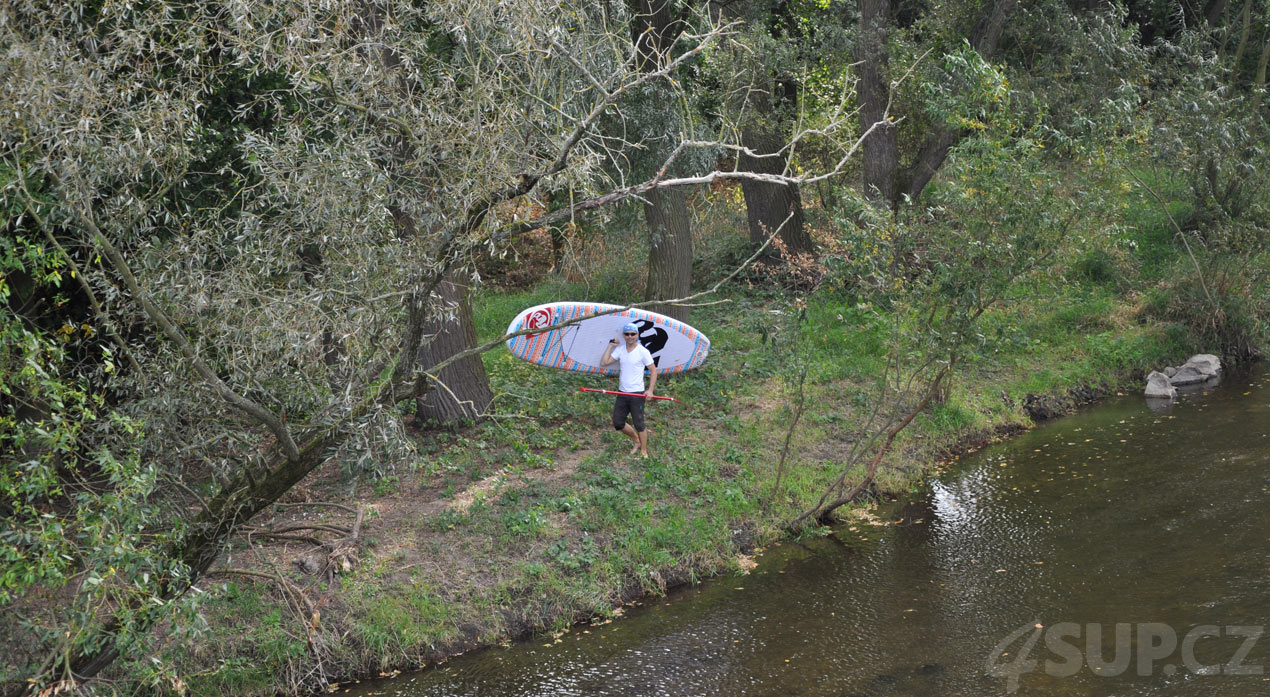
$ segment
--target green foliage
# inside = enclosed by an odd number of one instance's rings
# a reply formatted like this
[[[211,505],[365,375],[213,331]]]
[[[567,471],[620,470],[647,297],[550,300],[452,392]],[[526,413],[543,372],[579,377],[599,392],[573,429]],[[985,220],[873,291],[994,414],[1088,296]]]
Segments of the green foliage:
[[[1008,82],[1001,69],[989,63],[976,51],[971,48],[967,41],[958,50],[945,54],[935,74],[930,81],[923,83],[925,109],[932,120],[954,130],[982,131],[988,129],[992,120],[1001,118],[1003,104],[1010,98]]]
[[[1157,91],[1150,103],[1154,124],[1152,153],[1162,166],[1185,177],[1191,189],[1195,212],[1184,227],[1206,236],[1212,227],[1226,226],[1247,217],[1264,220],[1264,205],[1268,189],[1266,172],[1270,170],[1270,150],[1267,146],[1270,122],[1248,93],[1230,88],[1226,67],[1218,56],[1206,50],[1208,38],[1202,31],[1187,31],[1174,41],[1158,45],[1151,77]]]
[[[567,540],[561,539],[552,544],[546,551],[546,555],[552,560],[566,570],[575,572],[590,567],[599,559],[599,554],[593,540],[588,536],[584,536],[574,549]]]
[[[1249,257],[1224,254],[1204,255],[1199,271],[1179,264],[1178,275],[1163,287],[1154,291],[1146,308],[1147,316],[1180,324],[1189,333],[1191,342],[1210,351],[1238,359],[1250,359],[1264,356],[1270,344],[1270,255],[1262,252]]]
[[[101,387],[74,371],[65,346],[71,327],[54,334],[42,331],[17,313],[17,301],[38,286],[53,287],[39,294],[54,297],[66,273],[63,260],[20,237],[0,239],[0,419],[0,507],[4,521],[0,531],[0,606],[11,607],[29,597],[66,593],[66,601],[45,609],[40,625],[20,623],[12,613],[1,613],[0,632],[66,655],[93,649],[104,638],[97,633],[102,607],[133,607],[113,636],[125,647],[141,638],[133,627],[150,617],[167,616],[182,605],[163,599],[162,586],[181,577],[185,569],[161,553],[162,545],[182,534],[181,525],[169,522],[161,505],[152,502],[161,478],[157,466],[140,458],[136,444],[144,438],[142,425],[112,410]],[[30,669],[6,663],[0,673]],[[103,362],[108,372],[112,365],[108,354]]]
[[[1031,118],[1044,118],[1046,142],[1058,151],[1071,156],[1113,144],[1116,139],[1129,138],[1140,141],[1146,138],[1139,112],[1145,91],[1143,84],[1149,56],[1141,42],[1137,26],[1125,20],[1123,7],[1116,4],[1097,12],[1073,13],[1067,3],[1046,1],[1021,5],[1006,26],[1006,38],[1000,46],[1011,84],[1018,98],[1017,109]]]
[[[435,589],[424,587],[405,587],[392,594],[373,593],[367,587],[354,596],[356,605],[363,609],[364,620],[357,628],[358,640],[367,644],[369,649],[377,656],[387,656],[403,648],[429,642],[444,636],[451,630],[452,606],[437,594]]]
[[[502,514],[502,526],[511,537],[535,537],[539,535],[546,529],[548,522],[542,510],[538,506],[527,510],[511,511]]]
[[[147,375],[118,378],[113,350],[79,339],[105,329],[67,316],[79,298],[65,260],[38,242],[12,192],[14,164],[30,156],[50,173],[79,172],[33,194],[73,253],[91,257],[92,238],[70,224],[80,204],[120,243],[153,294],[218,373],[302,432],[336,425],[358,434],[336,453],[345,476],[380,475],[363,493],[379,497],[450,496],[499,468],[509,473],[496,499],[432,515],[415,530],[428,544],[498,570],[456,593],[402,578],[385,558],[345,584],[350,642],[382,656],[421,656],[455,635],[459,620],[541,612],[559,618],[608,609],[631,580],[657,592],[663,573],[724,568],[742,547],[734,533],[753,530],[760,545],[841,472],[858,482],[865,468],[838,460],[864,429],[886,378],[959,357],[973,390],[960,383],[925,410],[878,475],[887,487],[910,488],[930,454],[962,438],[1022,422],[1021,398],[1113,381],[1196,349],[1255,356],[1270,342],[1266,121],[1246,87],[1248,57],[1234,71],[1209,37],[1174,28],[1149,51],[1133,21],[1166,5],[1075,14],[1063,2],[1018,3],[993,64],[961,42],[982,3],[906,4],[893,37],[897,102],[904,154],[935,124],[974,134],[955,149],[922,200],[882,211],[843,182],[824,230],[823,285],[796,297],[777,288],[726,288],[726,305],[693,308],[693,322],[715,341],[705,368],[658,384],[686,405],[657,407],[653,459],[635,462],[606,425],[608,402],[576,391],[595,377],[533,367],[498,348],[482,356],[496,392],[493,420],[421,436],[402,430],[400,407],[345,420],[402,343],[402,295],[438,262],[428,252],[463,212],[558,157],[558,140],[595,106],[586,77],[560,58],[567,55],[597,76],[621,75],[626,34],[588,37],[584,2],[561,33],[551,2],[534,19],[477,6],[451,17],[479,50],[458,55],[432,19],[449,17],[449,6],[401,5],[380,37],[423,71],[405,99],[397,76],[350,47],[363,37],[321,35],[321,27],[348,26],[338,5],[300,35],[224,32],[215,56],[199,48],[223,26],[168,42],[190,26],[156,5],[105,7],[110,26],[147,37],[127,22],[154,14],[158,43],[101,41],[105,70],[73,40],[51,51],[77,19],[6,23],[9,67],[59,66],[37,81],[6,81],[10,104],[43,104],[43,111],[10,116],[0,180],[8,223],[0,254],[0,634],[60,658],[119,639],[125,649],[150,625],[187,607],[163,600],[161,586],[185,571],[156,552],[183,533],[170,508],[187,472],[223,474],[269,447],[259,428],[215,407],[166,343],[143,336]],[[597,174],[626,182],[660,164],[673,132],[732,126],[730,76],[772,87],[744,93],[785,98],[752,123],[816,128],[849,107],[850,3],[805,1],[746,5],[745,51],[714,50],[693,80],[634,88],[546,186],[584,196],[598,192]],[[195,691],[276,692],[278,671],[312,674],[307,646],[262,588],[230,585],[220,637],[242,620],[254,623],[248,637],[216,654],[179,650]],[[639,206],[625,205],[572,241],[607,243],[622,255],[576,284],[555,276],[521,293],[476,292],[477,335],[492,340],[523,307],[564,297],[627,304],[643,283],[644,240],[633,241]],[[748,254],[736,190],[723,187],[693,201],[721,234],[698,247],[696,280],[720,278]],[[109,275],[83,260],[126,334],[146,334]],[[837,132],[800,142],[790,171],[806,172],[839,146]],[[126,680],[138,691],[164,683],[170,663],[131,662]],[[241,21],[269,27],[292,21],[292,5],[256,2]],[[186,615],[165,625],[173,644],[195,647],[205,626]],[[105,609],[125,608],[115,636],[92,632]],[[390,205],[416,216],[418,239],[403,240]],[[713,165],[719,151],[701,147],[679,160],[682,167]],[[488,215],[493,225],[538,203],[516,201]],[[779,490],[771,497],[775,452],[791,457]],[[477,230],[462,230],[465,246],[501,251]],[[317,341],[338,336],[338,368]],[[130,62],[151,90],[132,93]],[[8,658],[1,679],[28,669]],[[166,182],[174,185],[152,209],[147,202]],[[420,41],[391,42],[416,27]]]

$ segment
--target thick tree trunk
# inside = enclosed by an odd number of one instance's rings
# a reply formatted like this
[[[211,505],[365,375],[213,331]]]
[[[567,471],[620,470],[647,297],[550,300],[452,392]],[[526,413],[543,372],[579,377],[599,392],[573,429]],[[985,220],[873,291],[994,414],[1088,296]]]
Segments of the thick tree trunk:
[[[1209,0],[1204,11],[1205,17],[1207,24],[1210,28],[1215,27],[1219,24],[1227,8],[1228,0]]]
[[[649,234],[650,243],[646,292],[646,299],[653,301],[683,297],[689,293],[692,275],[692,243],[687,192],[681,188],[653,189],[646,194],[644,208]],[[653,304],[649,305],[650,309],[686,322],[689,314],[688,308]]]
[[[644,210],[649,236],[648,270],[645,300],[671,299],[687,295],[691,284],[692,256],[691,221],[686,192],[680,189],[655,189],[645,194]],[[630,29],[631,41],[639,57],[638,70],[649,72],[660,68],[672,57],[668,54],[675,40],[687,25],[670,0],[627,0],[631,14]],[[650,307],[656,311],[686,321],[689,311],[685,308],[671,307],[653,303]],[[662,108],[673,109],[673,105],[667,104]]]
[[[628,0],[628,6],[632,16],[630,26],[631,41],[639,56],[638,69],[645,72],[653,72],[669,60],[668,52],[677,37],[687,26],[680,14],[676,12],[671,0]]]
[[[887,109],[889,101],[889,62],[887,42],[892,23],[890,0],[860,0],[860,29],[856,47],[856,58],[859,63],[859,76],[860,126],[862,133],[887,117]],[[898,158],[896,134],[894,127],[888,126],[876,129],[861,145],[862,183],[866,196],[893,207],[898,200],[897,177]]]
[[[791,118],[796,109],[802,85],[789,66],[775,61],[746,61],[737,56],[738,63],[751,66],[742,73],[748,77],[746,88],[733,90],[731,109],[749,118],[741,124],[741,144],[750,151],[767,157],[754,157],[742,152],[737,158],[737,170],[778,175],[786,175],[793,152],[776,155],[788,142]],[[807,232],[799,187],[742,179],[741,186],[746,206],[749,240],[756,247],[764,243],[774,231],[780,229],[780,240],[786,252],[793,254],[815,254],[814,244]],[[776,41],[792,40],[790,29],[799,22],[789,2],[781,0],[770,7],[767,14],[768,30]],[[745,22],[751,8],[739,4],[720,2],[711,4],[713,9],[735,21]],[[764,253],[770,262],[775,260],[777,249],[773,246]]]
[[[480,355],[474,355],[450,364],[437,374],[420,381],[422,394],[416,394],[416,417],[422,422],[445,424],[464,418],[479,419],[486,411],[492,400],[492,392]],[[459,352],[476,346],[476,335],[469,289],[448,277],[436,288],[445,305],[453,309],[454,318],[435,320],[425,325],[425,334],[433,337],[418,350],[418,365],[425,370]]]
[[[746,205],[750,242],[756,246],[761,245],[775,230],[780,229],[780,238],[787,252],[795,254],[814,253],[813,243],[806,230],[803,209],[798,186],[743,180],[741,186]],[[774,153],[785,144],[781,135],[749,127],[742,132],[742,144],[758,154]],[[783,174],[788,164],[788,155],[758,158],[742,154],[737,162],[740,170],[771,174]]]
[[[972,31],[969,40],[971,46],[986,59],[990,59],[994,55],[1005,25],[1006,17],[1016,4],[1018,0],[987,0],[980,17]]]
[[[447,424],[462,418],[480,419],[492,400],[492,392],[480,356],[472,356],[448,365],[435,380],[425,377],[417,382],[418,387],[415,398],[417,419],[422,423]],[[417,363],[420,368],[425,370],[453,355],[476,346],[474,319],[468,287],[455,284],[450,275],[435,288],[444,305],[452,309],[454,319],[433,321],[424,327],[425,336],[434,337],[420,346]],[[400,238],[407,239],[419,234],[413,217],[399,206],[389,205]]]
[[[916,199],[928,184],[942,165],[951,149],[966,134],[946,128],[939,127],[929,132],[912,163],[902,173],[903,184],[900,188],[911,198]],[[986,0],[982,13],[972,30],[969,38],[970,46],[986,59],[990,59],[994,54],[1004,28],[1007,16],[1018,0]]]

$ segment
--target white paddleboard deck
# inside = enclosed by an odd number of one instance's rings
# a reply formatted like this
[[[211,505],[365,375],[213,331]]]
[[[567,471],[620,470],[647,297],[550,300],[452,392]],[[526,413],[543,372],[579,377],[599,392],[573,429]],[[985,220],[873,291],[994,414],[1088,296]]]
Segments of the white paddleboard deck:
[[[636,309],[592,317],[597,313],[621,309],[615,305],[562,301],[530,307],[519,314],[509,324],[508,333],[547,326],[586,316],[577,324],[540,333],[514,337],[506,342],[515,357],[543,366],[588,373],[617,374],[617,366],[601,367],[600,361],[604,353],[613,349],[608,344],[609,339],[620,338],[622,326],[631,322],[640,327],[639,342],[651,352],[660,374],[681,372],[699,367],[708,355],[710,343],[704,334],[687,324],[658,313]]]

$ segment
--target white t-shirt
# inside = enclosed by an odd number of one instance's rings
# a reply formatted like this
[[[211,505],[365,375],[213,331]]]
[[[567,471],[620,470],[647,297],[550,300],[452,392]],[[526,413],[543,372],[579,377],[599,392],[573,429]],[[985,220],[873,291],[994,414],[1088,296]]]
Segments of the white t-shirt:
[[[654,363],[651,353],[643,346],[637,343],[634,349],[628,351],[624,345],[616,346],[610,356],[619,362],[619,390],[625,392],[644,392],[644,369]]]

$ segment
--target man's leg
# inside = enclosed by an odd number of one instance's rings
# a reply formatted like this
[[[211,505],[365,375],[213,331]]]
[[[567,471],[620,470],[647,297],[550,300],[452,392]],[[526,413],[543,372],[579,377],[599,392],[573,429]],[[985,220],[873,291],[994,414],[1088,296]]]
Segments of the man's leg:
[[[637,444],[637,448],[642,457],[648,458],[647,446],[648,434],[646,428],[644,417],[644,408],[646,400],[642,397],[637,398],[632,398],[631,417],[636,435],[635,439]],[[637,451],[632,450],[632,454]]]
[[[632,454],[640,451],[641,444],[638,433],[630,424],[626,423],[627,414],[635,411],[631,397],[618,395],[615,400],[612,418],[614,428],[633,440],[634,444],[630,452]]]
[[[628,454],[635,454],[642,451],[643,446],[642,433],[637,432],[630,424],[626,424],[623,429],[622,432],[633,440],[633,445]]]

